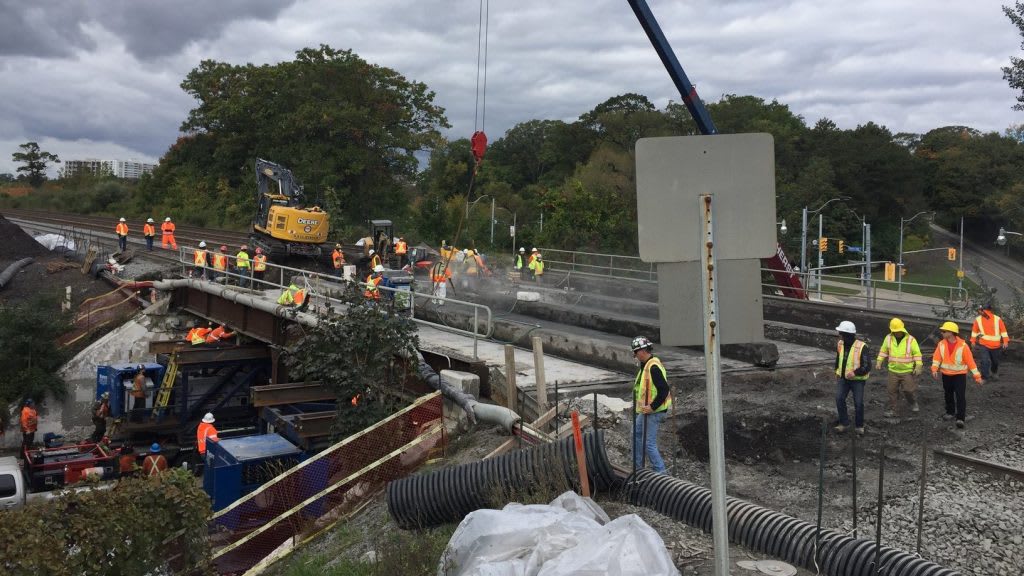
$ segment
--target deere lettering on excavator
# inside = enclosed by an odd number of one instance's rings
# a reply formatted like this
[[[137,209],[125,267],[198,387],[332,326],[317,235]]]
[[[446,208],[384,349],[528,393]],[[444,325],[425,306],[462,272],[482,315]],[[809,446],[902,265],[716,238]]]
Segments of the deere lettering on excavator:
[[[289,170],[278,164],[257,158],[255,165],[257,180],[257,190],[256,194],[257,210],[252,222],[251,241],[254,247],[259,247],[273,259],[296,255],[318,258],[324,254],[322,244],[326,241],[329,229],[329,215],[316,205],[306,209],[303,189]]]

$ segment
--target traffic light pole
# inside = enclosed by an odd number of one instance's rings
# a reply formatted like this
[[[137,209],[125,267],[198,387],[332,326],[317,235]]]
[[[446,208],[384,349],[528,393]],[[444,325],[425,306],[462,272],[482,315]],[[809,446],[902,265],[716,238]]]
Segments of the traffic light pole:
[[[821,287],[822,277],[821,269],[824,265],[824,260],[823,256],[824,252],[819,246],[818,268],[817,275],[817,292],[819,302],[822,296],[822,285]],[[823,236],[823,215],[819,213],[819,231],[818,238],[820,243]]]

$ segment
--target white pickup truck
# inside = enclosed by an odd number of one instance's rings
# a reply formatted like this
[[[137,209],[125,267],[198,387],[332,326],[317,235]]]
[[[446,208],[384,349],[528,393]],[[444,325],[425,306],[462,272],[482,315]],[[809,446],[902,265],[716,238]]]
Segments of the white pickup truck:
[[[0,510],[11,510],[23,507],[27,502],[46,501],[52,499],[68,490],[79,490],[110,489],[115,483],[113,482],[105,482],[74,487],[61,488],[38,492],[31,492],[22,469],[22,465],[18,458],[13,456],[0,457]]]

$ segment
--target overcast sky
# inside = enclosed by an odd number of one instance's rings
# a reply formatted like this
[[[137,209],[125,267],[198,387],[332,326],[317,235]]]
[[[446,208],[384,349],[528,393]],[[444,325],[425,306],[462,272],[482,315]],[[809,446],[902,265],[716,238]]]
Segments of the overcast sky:
[[[469,137],[481,120],[475,110],[480,0],[93,0],[0,0],[0,172],[15,172],[11,156],[21,142],[34,141],[65,160],[87,158],[157,160],[178,136],[178,128],[194,102],[178,87],[184,76],[204,58],[241,64],[289,61],[297,50],[322,44],[353,51],[368,61],[392,68],[434,90],[452,125],[449,138]],[[685,70],[706,102],[727,94],[753,95],[787,104],[810,124],[825,116],[847,129],[873,120],[895,131],[920,132],[947,125],[965,125],[989,132],[1024,122],[1024,113],[1012,111],[1015,95],[1000,76],[1011,55],[1021,55],[1021,36],[1002,12],[998,0],[648,0]],[[628,92],[643,93],[660,107],[679,96],[625,0],[496,0],[490,1],[485,129],[493,142],[515,123],[540,118],[571,121],[609,97]]]

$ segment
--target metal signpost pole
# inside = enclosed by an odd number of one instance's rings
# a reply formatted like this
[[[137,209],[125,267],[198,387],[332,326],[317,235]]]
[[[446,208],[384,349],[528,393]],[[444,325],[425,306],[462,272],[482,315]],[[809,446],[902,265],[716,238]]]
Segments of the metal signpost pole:
[[[820,247],[820,243],[823,236],[823,215],[819,213],[819,233],[818,237],[819,247],[818,268],[817,275],[817,288],[818,300],[820,301],[822,297],[822,274],[821,269],[824,265],[823,252]]]
[[[718,292],[717,279],[718,275],[713,224],[712,197],[708,195],[701,195],[700,202],[703,215],[702,221],[703,245],[701,252],[701,268],[704,274],[703,285],[704,345],[706,370],[706,385],[712,502],[712,528],[715,558],[715,575],[726,576],[730,573],[728,527],[726,508],[726,488],[724,458],[724,437],[721,390],[720,339]]]
[[[806,239],[808,220],[808,211],[807,207],[804,207],[802,213],[802,225],[801,229],[802,233],[801,240],[801,249],[800,272],[803,276],[805,290],[810,288],[809,282],[809,278],[807,274],[806,257]]]

